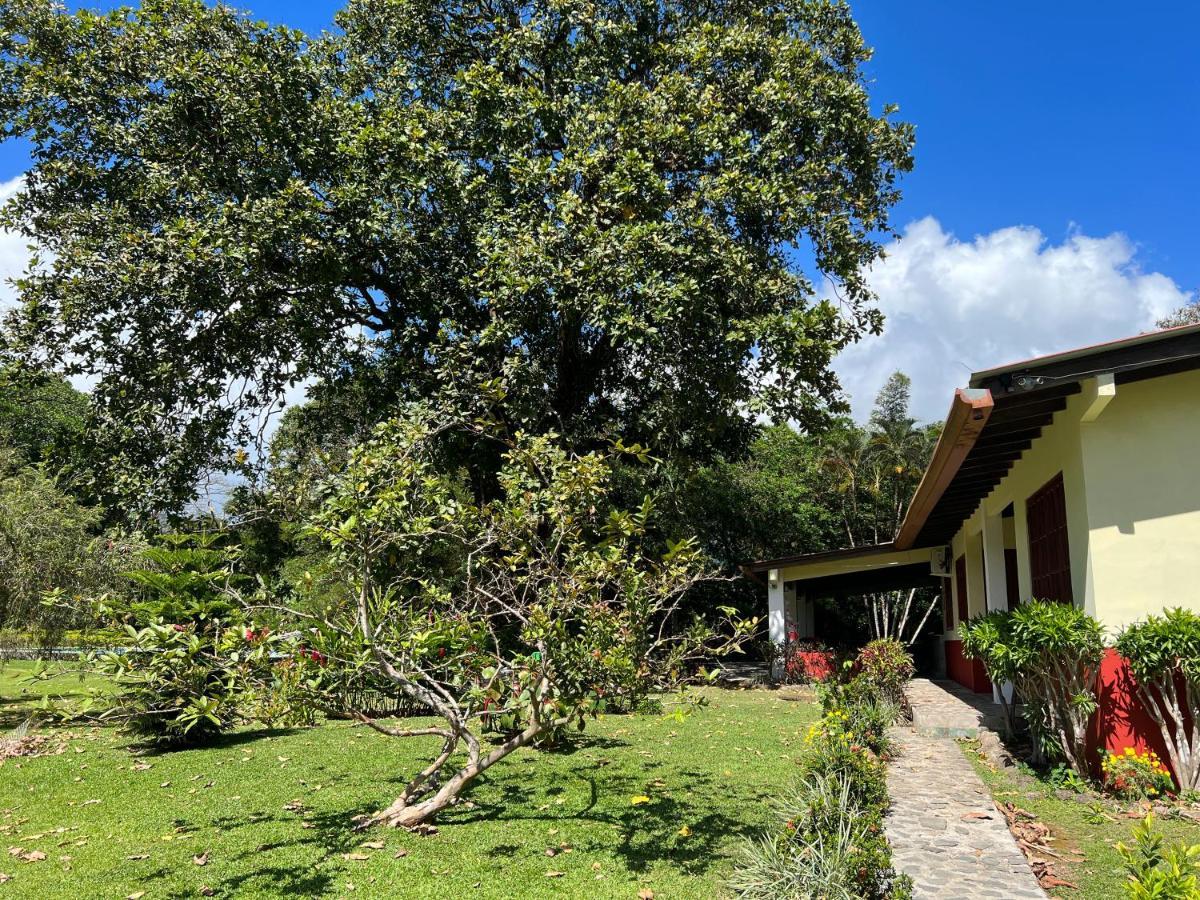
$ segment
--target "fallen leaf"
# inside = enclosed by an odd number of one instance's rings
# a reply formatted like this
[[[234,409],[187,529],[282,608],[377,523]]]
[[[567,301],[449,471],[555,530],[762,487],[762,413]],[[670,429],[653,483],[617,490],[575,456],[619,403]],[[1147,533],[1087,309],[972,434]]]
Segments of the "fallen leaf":
[[[149,858],[149,854],[135,854],[135,855],[126,856],[126,860],[131,861],[143,860]]]
[[[362,844],[361,846],[366,849],[381,850],[385,848],[384,842],[378,841],[369,841]]]
[[[631,805],[642,805],[650,802],[650,797],[643,795],[632,796],[630,800]]]
[[[80,805],[85,806],[93,805],[101,803],[101,799],[91,799],[84,802]]]
[[[126,896],[126,900],[140,900],[140,898],[144,897],[146,892],[144,891],[137,891]]]
[[[686,824],[678,830],[677,835],[684,837],[689,837],[692,833],[690,829]]]
[[[349,853],[343,854],[343,858],[349,861],[364,861],[371,858],[368,854],[359,853]]]
[[[206,851],[201,854],[193,856],[192,861],[197,866],[203,866],[207,865],[209,858],[209,851]]]
[[[398,859],[407,856],[408,852],[405,848],[399,848],[395,853],[393,858]]]
[[[652,900],[655,896],[654,891],[649,888],[643,888],[637,893],[638,900]]]
[[[11,880],[12,876],[2,872],[0,872],[0,884],[6,883],[7,881]]]
[[[41,861],[45,860],[47,857],[44,852],[36,850],[32,850],[20,855],[20,858],[28,862]]]
[[[566,873],[559,871],[550,870],[545,873],[545,877],[552,878],[558,878],[563,877]]]
[[[557,850],[554,848],[547,848],[545,851],[545,855],[549,857],[553,857],[557,854]]]
[[[991,815],[987,813],[975,811],[971,811],[962,815],[960,819],[967,820],[988,820],[993,819]]]
[[[202,885],[199,889],[200,895],[206,897],[215,895],[215,890],[211,887],[207,885]]]

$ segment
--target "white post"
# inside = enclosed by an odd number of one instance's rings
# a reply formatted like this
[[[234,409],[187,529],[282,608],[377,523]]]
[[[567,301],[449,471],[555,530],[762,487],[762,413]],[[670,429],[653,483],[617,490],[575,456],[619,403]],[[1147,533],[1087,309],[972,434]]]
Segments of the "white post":
[[[981,536],[983,548],[984,574],[988,611],[1007,610],[1008,606],[1003,520],[1001,514],[988,515],[985,509]],[[999,691],[1003,690],[1007,699],[1012,700],[1012,683],[1006,683],[1002,686],[992,685],[995,703],[1000,703]]]
[[[781,649],[786,645],[786,621],[784,583],[777,568],[768,571],[768,616],[769,638],[771,642]],[[772,677],[777,678],[782,674],[782,659],[776,661]]]

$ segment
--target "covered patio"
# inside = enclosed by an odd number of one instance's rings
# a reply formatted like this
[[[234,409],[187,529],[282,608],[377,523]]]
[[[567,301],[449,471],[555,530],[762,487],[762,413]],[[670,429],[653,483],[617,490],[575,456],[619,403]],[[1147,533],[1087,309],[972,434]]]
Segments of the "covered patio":
[[[816,611],[821,598],[840,600],[869,593],[926,588],[938,589],[942,598],[940,616],[935,612],[942,634],[942,652],[932,675],[944,674],[972,692],[993,694],[981,664],[964,659],[956,630],[959,623],[986,611],[1009,608],[1030,594],[1035,567],[1040,575],[1046,559],[1032,565],[1029,552],[1029,515],[1038,515],[1035,508],[1017,510],[1012,503],[997,508],[984,502],[1073,396],[1087,390],[1102,398],[1105,384],[1070,383],[995,395],[988,387],[956,390],[941,436],[894,541],[881,544],[757,561],[746,568],[767,582],[770,640],[783,645],[791,634],[801,639],[822,636]],[[1056,548],[1046,555],[1047,560],[1061,552]],[[1070,584],[1062,592],[1070,599]]]

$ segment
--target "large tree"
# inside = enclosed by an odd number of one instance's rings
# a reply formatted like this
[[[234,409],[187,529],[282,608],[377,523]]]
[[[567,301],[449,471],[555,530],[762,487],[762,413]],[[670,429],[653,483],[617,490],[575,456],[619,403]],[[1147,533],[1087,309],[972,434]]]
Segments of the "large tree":
[[[106,483],[153,506],[180,503],[203,465],[233,465],[259,421],[254,415],[299,378],[335,386],[366,382],[380,403],[435,393],[457,372],[507,377],[506,417],[539,432],[553,428],[579,449],[614,434],[690,457],[744,442],[756,413],[810,422],[837,393],[828,363],[838,350],[881,322],[861,273],[879,254],[898,175],[911,165],[912,129],[873,112],[861,68],[870,55],[846,4],[796,0],[764,5],[733,0],[358,0],[336,16],[337,30],[313,38],[195,0],[155,0],[107,14],[68,13],[48,0],[10,0],[0,6],[0,95],[6,134],[30,141],[35,163],[2,220],[37,246],[39,258],[20,282],[23,309],[10,324],[7,352],[23,364],[93,375],[96,449],[111,456]],[[800,246],[838,301],[827,301],[796,263]]]

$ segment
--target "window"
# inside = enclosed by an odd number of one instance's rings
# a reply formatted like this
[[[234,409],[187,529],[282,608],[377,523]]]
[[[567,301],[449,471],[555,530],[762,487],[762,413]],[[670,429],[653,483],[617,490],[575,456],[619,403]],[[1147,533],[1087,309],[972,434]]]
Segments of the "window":
[[[1063,477],[1060,473],[1027,499],[1027,521],[1033,598],[1055,600],[1065,603],[1073,603]]]

